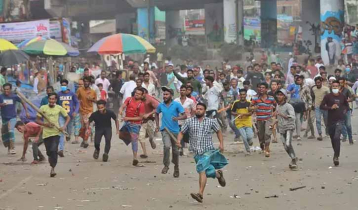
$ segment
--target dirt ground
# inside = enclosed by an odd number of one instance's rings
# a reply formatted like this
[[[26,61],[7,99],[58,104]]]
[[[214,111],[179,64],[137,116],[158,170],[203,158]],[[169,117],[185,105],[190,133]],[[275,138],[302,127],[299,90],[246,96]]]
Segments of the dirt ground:
[[[158,150],[150,150],[149,163],[142,163],[146,167],[132,167],[131,147],[126,147],[117,137],[113,138],[109,161],[105,163],[92,158],[94,149],[93,145],[86,149],[80,149],[78,145],[66,144],[65,157],[59,159],[56,178],[49,178],[50,168],[47,162],[35,166],[29,165],[32,160],[31,146],[27,154],[28,161],[24,163],[18,161],[22,148],[21,136],[17,133],[17,155],[8,156],[5,148],[0,146],[0,210],[72,209],[100,210],[128,209],[141,210],[184,209],[188,210],[207,209],[234,210],[240,209],[257,210],[263,209],[268,210],[329,210],[337,209],[354,210],[358,209],[356,201],[358,190],[358,162],[357,143],[351,147],[348,142],[342,143],[340,166],[334,167],[332,161],[333,152],[329,138],[325,137],[323,142],[304,138],[301,142],[294,141],[293,145],[299,160],[299,169],[295,171],[288,170],[289,158],[285,152],[281,143],[272,144],[272,154],[270,158],[265,158],[263,154],[255,153],[251,156],[246,156],[242,153],[243,144],[234,143],[232,134],[227,134],[225,138],[226,156],[229,160],[229,165],[225,168],[224,173],[227,183],[225,188],[219,187],[217,180],[209,179],[205,193],[203,204],[199,204],[191,198],[189,194],[198,190],[198,176],[195,170],[194,160],[191,155],[180,158],[180,178],[172,178],[173,166],[170,167],[170,173],[166,175],[161,175],[162,163],[162,147],[160,136],[157,140]],[[354,129],[358,122],[354,113],[352,126]],[[304,188],[293,191],[289,188],[304,187]],[[256,146],[259,140],[254,139]],[[40,150],[45,151],[44,145]],[[356,134],[355,128],[352,133]]]

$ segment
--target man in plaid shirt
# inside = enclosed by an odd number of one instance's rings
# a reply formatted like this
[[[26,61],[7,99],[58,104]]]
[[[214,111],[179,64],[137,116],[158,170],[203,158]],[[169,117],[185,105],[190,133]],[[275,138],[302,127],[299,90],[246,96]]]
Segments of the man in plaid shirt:
[[[215,170],[218,169],[222,169],[228,163],[225,157],[220,153],[224,151],[223,137],[219,125],[216,119],[212,119],[205,116],[206,110],[206,105],[202,103],[198,103],[196,107],[196,116],[191,118],[187,120],[182,127],[182,129],[177,138],[177,146],[180,147],[181,145],[181,141],[185,133],[189,132],[189,137],[190,151],[193,151],[195,155],[196,167],[197,171],[199,174],[199,187],[200,185],[199,193],[191,193],[192,198],[196,200],[201,203],[203,202],[203,195],[207,180],[207,177],[212,178],[217,178],[220,185],[224,187],[226,184],[223,174],[223,170]],[[219,150],[215,150],[213,142],[212,135],[213,131],[216,133],[220,143]]]

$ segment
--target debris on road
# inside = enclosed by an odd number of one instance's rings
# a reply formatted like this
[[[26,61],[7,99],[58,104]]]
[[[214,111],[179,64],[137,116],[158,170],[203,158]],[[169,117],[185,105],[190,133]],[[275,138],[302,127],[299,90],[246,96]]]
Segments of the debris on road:
[[[306,188],[306,186],[299,186],[301,187],[290,188],[290,191],[297,191],[295,190]]]
[[[276,195],[271,195],[273,196],[267,196],[264,198],[278,198],[280,196]]]

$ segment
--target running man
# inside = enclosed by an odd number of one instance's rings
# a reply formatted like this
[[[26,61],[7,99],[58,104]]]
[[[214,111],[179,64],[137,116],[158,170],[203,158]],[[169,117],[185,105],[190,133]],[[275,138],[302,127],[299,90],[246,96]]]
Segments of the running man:
[[[142,120],[145,113],[145,106],[142,100],[144,93],[143,88],[137,88],[135,91],[134,97],[128,97],[124,102],[120,108],[118,116],[122,116],[124,108],[125,110],[125,116],[122,120],[124,121],[124,125],[122,127],[119,131],[119,138],[123,140],[127,145],[132,142],[133,160],[132,165],[137,167],[139,162],[137,157],[138,149],[138,138],[141,127]]]
[[[332,146],[334,151],[334,155],[333,160],[335,166],[339,166],[340,146],[340,138],[345,120],[345,116],[349,109],[349,105],[347,99],[347,97],[343,95],[340,91],[340,86],[339,81],[335,80],[332,84],[332,93],[325,95],[319,109],[328,110],[328,118],[327,122],[329,134],[331,139]]]
[[[70,120],[70,115],[69,117],[65,109],[60,106],[56,104],[58,97],[56,93],[51,93],[47,96],[49,96],[49,104],[40,107],[40,110],[46,115],[49,120],[50,121],[44,120],[43,121],[43,117],[39,114],[38,114],[36,119],[36,123],[43,126],[43,132],[42,136],[46,149],[46,151],[51,168],[50,177],[56,177],[55,168],[57,164],[58,154],[58,149],[60,137],[60,132],[65,130]],[[59,127],[59,119],[60,115],[67,118],[63,127],[60,128],[60,130],[55,128],[55,126]]]
[[[108,156],[111,146],[112,131],[111,120],[112,118],[115,122],[116,126],[117,136],[119,133],[119,123],[116,116],[114,112],[106,109],[106,101],[102,100],[98,100],[100,101],[97,101],[97,111],[91,114],[90,118],[89,119],[89,123],[95,122],[95,138],[94,136],[95,144],[95,150],[93,155],[94,159],[98,159],[100,151],[100,146],[102,137],[104,136],[105,140],[105,149],[102,158],[103,162],[107,162],[109,156]]]
[[[235,101],[232,106],[231,110],[231,114],[236,117],[235,118],[235,124],[238,131],[243,140],[247,155],[251,154],[250,150],[250,146],[254,145],[253,144],[252,140],[254,136],[254,134],[252,126],[252,115],[253,113],[250,107],[250,102],[246,100],[247,95],[247,91],[246,89],[242,89],[238,92],[240,93],[239,98],[240,96],[240,100]]]
[[[4,146],[8,148],[8,154],[16,154],[15,147],[15,135],[14,131],[15,125],[17,121],[16,117],[17,115],[16,106],[17,102],[21,103],[26,113],[26,118],[30,118],[27,108],[25,104],[17,95],[12,93],[12,85],[9,83],[7,83],[3,85],[3,94],[0,95],[0,103],[2,122],[2,127],[1,131],[2,135],[2,139]]]
[[[154,123],[156,110],[159,104],[158,100],[150,95],[147,89],[143,88],[144,92],[143,99],[142,99],[144,104],[145,114],[143,115],[143,119],[138,139],[141,145],[143,152],[143,154],[139,156],[144,159],[148,158],[148,156],[145,143],[148,138],[152,148],[153,149],[157,148],[156,147],[156,143],[154,141],[154,130],[155,132]]]
[[[21,133],[23,133],[24,145],[22,157],[19,159],[22,161],[26,161],[26,157],[25,157],[28,146],[29,138],[32,138],[32,146],[34,161],[30,164],[37,164],[45,160],[44,156],[38,148],[43,142],[42,135],[42,130],[43,130],[41,126],[33,122],[28,122],[30,123],[25,124],[21,121],[18,121],[15,126],[16,129]]]
[[[164,167],[161,173],[166,175],[169,169],[170,161],[170,147],[172,147],[172,162],[174,165],[174,170],[173,177],[178,178],[180,174],[179,171],[179,151],[177,146],[175,140],[171,139],[170,134],[171,132],[176,138],[180,130],[179,126],[178,121],[186,119],[185,111],[181,104],[173,100],[174,91],[167,87],[162,87],[163,95],[163,102],[157,107],[155,121],[156,119],[156,132],[161,131],[164,148],[164,154],[163,161]],[[160,129],[159,127],[159,114],[162,113],[162,121]]]
[[[285,89],[281,89],[281,90],[276,91],[276,96],[278,105],[277,108],[276,112],[273,114],[277,116],[277,121],[274,123],[279,125],[277,127],[281,139],[285,149],[288,154],[291,158],[291,163],[289,164],[289,168],[292,169],[296,169],[297,167],[297,158],[293,149],[292,144],[293,133],[295,129],[295,117],[296,117],[294,109],[292,105],[288,103],[287,104],[288,95],[286,90]]]
[[[58,94],[58,105],[59,105],[64,108],[71,119],[67,127],[67,132],[70,136],[66,137],[66,141],[70,141],[72,133],[72,129],[74,124],[74,119],[78,113],[79,109],[79,102],[75,93],[71,92],[68,87],[68,80],[65,79],[61,81],[61,90]],[[60,157],[64,157],[64,143],[65,135],[61,134],[60,140],[59,151],[59,155]],[[63,125],[65,121],[65,118],[61,117],[60,118],[60,126],[64,126]]]
[[[79,112],[81,117],[81,130],[80,134],[83,139],[82,144],[81,142],[81,147],[87,148],[89,144],[88,145],[88,140],[91,134],[91,128],[89,125],[89,118],[90,116],[93,112],[93,105],[96,101],[97,96],[95,91],[91,89],[90,85],[91,81],[91,77],[86,77],[83,79],[84,85],[84,87],[80,87],[77,91],[77,95],[78,99],[80,102]]]
[[[212,119],[205,116],[206,112],[206,105],[203,103],[198,103],[196,107],[196,112],[195,116],[187,120],[182,127],[182,129],[178,135],[176,144],[179,148],[181,146],[181,142],[183,138],[185,133],[189,133],[189,138],[190,150],[194,152],[195,156],[194,157],[196,164],[196,169],[199,174],[199,193],[191,193],[191,197],[201,203],[203,202],[204,190],[207,182],[207,178],[217,178],[219,183],[222,187],[226,187],[226,182],[223,175],[223,171],[216,169],[221,169],[228,164],[227,159],[220,153],[224,152],[224,146],[222,133],[219,125],[216,119]],[[212,130],[216,133],[220,143],[219,148],[220,152],[217,150],[215,150],[212,137]]]
[[[270,149],[269,149],[272,132],[272,116],[273,110],[276,105],[276,103],[274,97],[270,96],[267,94],[268,84],[266,83],[260,83],[257,88],[258,88],[258,96],[253,97],[251,103],[251,107],[256,113],[257,126],[258,132],[258,136],[260,144],[262,151],[264,151],[266,157],[270,157]]]
[[[180,88],[180,97],[175,99],[174,101],[178,102],[181,104],[185,111],[187,118],[189,118],[192,116],[194,116],[196,107],[195,102],[191,99],[187,97],[187,87],[184,85],[183,84]],[[181,143],[180,153],[180,157],[181,156],[185,155],[184,152],[185,143],[188,143],[189,141],[189,133],[185,134],[183,139]],[[179,124],[180,129],[184,123],[184,120],[182,120],[178,122]]]

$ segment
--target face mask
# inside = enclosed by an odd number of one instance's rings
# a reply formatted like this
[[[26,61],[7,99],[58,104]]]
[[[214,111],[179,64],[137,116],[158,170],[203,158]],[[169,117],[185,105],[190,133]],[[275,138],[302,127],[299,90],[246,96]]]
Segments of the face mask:
[[[67,86],[61,86],[61,91],[66,91],[67,90]]]
[[[344,69],[347,71],[345,72],[350,72],[352,70],[349,68]]]
[[[339,92],[339,89],[332,89],[332,91],[335,95],[336,94]]]

